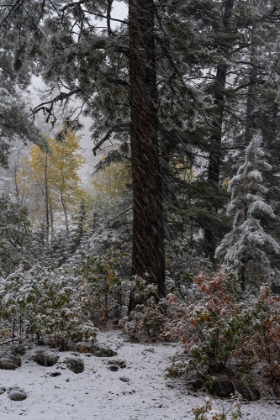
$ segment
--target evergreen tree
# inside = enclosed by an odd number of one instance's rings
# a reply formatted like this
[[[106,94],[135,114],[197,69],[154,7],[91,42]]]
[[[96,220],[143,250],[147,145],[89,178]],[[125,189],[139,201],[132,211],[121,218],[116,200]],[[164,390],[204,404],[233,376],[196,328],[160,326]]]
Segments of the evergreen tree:
[[[8,196],[1,196],[0,199],[0,275],[5,277],[11,273],[22,264],[24,270],[30,269],[35,262],[43,258],[43,250],[33,234],[31,228],[26,208],[11,201]]]
[[[267,191],[265,186],[262,171],[270,169],[270,166],[264,158],[265,155],[261,146],[261,140],[260,136],[255,136],[246,149],[244,163],[240,165],[236,176],[233,177],[229,184],[228,188],[231,193],[231,200],[228,206],[228,214],[233,217],[233,230],[226,235],[216,250],[216,256],[222,259],[224,267],[230,272],[233,272],[238,278],[241,286],[243,290],[250,288],[254,289],[264,282],[272,284],[276,279],[278,272],[271,264],[271,254],[280,252],[280,245],[263,227],[260,220],[264,218],[276,219],[273,210],[264,198]]]

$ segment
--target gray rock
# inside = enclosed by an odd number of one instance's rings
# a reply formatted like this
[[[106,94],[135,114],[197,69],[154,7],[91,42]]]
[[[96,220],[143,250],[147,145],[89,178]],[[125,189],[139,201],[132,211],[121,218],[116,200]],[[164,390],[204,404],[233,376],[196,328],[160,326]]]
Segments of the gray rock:
[[[4,387],[0,387],[0,395],[6,392],[6,388]]]
[[[51,372],[50,375],[52,377],[56,377],[61,375],[61,372]]]
[[[259,400],[261,396],[259,390],[254,387],[239,386],[235,386],[235,391],[239,393],[241,395],[244,400],[251,401],[255,401]]]
[[[126,362],[122,360],[114,360],[107,363],[112,366],[112,365],[117,366],[117,367],[122,369],[126,368]]]
[[[2,356],[0,359],[0,369],[7,370],[14,370],[21,366],[21,361],[20,357],[12,355],[8,356]]]
[[[81,373],[84,371],[84,363],[82,360],[82,359],[75,357],[71,358],[66,359],[64,363],[65,363],[68,368],[69,369],[76,374]]]
[[[116,371],[120,368],[122,369],[126,368],[126,362],[121,360],[115,360],[108,362],[108,369],[112,371]]]
[[[55,353],[48,351],[46,351],[42,350],[44,351],[39,351],[38,353],[34,355],[33,360],[38,364],[42,366],[46,366],[47,367],[52,366],[57,363],[57,362],[59,358]]]
[[[234,386],[232,382],[232,381],[225,379],[219,379],[215,377],[212,377],[211,380],[208,380],[205,385],[210,393],[219,397],[223,398],[227,397],[228,398],[232,395],[234,394],[235,390]]]
[[[90,351],[90,353],[97,357],[112,357],[117,355],[118,354],[114,351],[108,348],[104,348],[97,346],[93,346],[87,351]]]
[[[251,401],[256,401],[260,399],[260,394],[259,390],[254,387],[247,386],[242,383],[236,383],[233,381],[226,379],[219,379],[215,377],[212,377],[211,380],[206,382],[206,386],[210,393],[222,398],[230,398],[236,392],[240,394],[244,400]]]
[[[24,355],[26,352],[26,348],[23,344],[19,344],[19,345],[15,347],[13,351],[15,355]]]
[[[123,382],[128,383],[130,382],[129,378],[123,377],[118,378]]]
[[[27,397],[27,396],[26,392],[18,387],[15,386],[15,387],[8,389],[8,391],[7,393],[9,398],[13,401],[22,401],[26,399]]]

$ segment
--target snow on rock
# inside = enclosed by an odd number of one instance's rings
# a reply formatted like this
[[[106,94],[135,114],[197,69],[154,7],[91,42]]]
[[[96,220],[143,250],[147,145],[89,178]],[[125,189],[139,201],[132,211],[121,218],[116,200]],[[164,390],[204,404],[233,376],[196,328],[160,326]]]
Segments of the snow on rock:
[[[99,332],[97,338],[101,345],[108,346],[117,352],[115,367],[120,360],[125,362],[125,367],[112,371],[108,369],[108,357],[96,357],[90,354],[83,354],[79,355],[85,366],[84,372],[78,375],[66,369],[63,362],[51,367],[46,367],[36,364],[27,352],[23,359],[22,367],[14,371],[1,371],[0,376],[1,386],[7,388],[22,387],[28,396],[26,400],[19,402],[14,402],[9,399],[7,392],[0,395],[0,420],[18,420],[24,418],[28,420],[59,420],[63,419],[72,420],[97,420],[194,420],[192,408],[203,405],[205,400],[201,395],[189,395],[184,385],[178,386],[176,381],[164,379],[165,371],[178,348],[175,344],[128,343],[123,335],[118,331]],[[274,403],[255,402],[243,404],[241,408],[244,420],[280,420],[280,406]],[[222,407],[229,407],[230,403],[225,400],[213,400],[213,408],[218,410]],[[71,352],[60,353],[60,360],[72,356]],[[60,372],[60,376],[52,376],[56,372]]]
[[[8,390],[7,394],[10,399],[10,400],[15,401],[22,401],[26,399],[27,397],[27,395],[25,391],[16,386],[13,387],[9,389]]]

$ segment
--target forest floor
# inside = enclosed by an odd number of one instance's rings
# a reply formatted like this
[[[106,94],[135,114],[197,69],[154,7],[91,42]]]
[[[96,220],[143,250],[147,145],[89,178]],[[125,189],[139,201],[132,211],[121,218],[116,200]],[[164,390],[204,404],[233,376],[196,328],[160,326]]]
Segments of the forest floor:
[[[8,388],[17,386],[25,390],[27,394],[27,399],[23,401],[11,401],[6,392],[0,395],[0,420],[18,420],[24,418],[28,420],[130,420],[161,420],[165,419],[176,420],[186,419],[195,420],[191,408],[204,405],[205,396],[201,394],[190,394],[181,380],[165,379],[165,372],[172,358],[178,349],[178,344],[152,343],[130,343],[120,331],[106,331],[98,333],[97,338],[99,344],[115,350],[118,354],[111,358],[106,358],[91,356],[84,354],[78,356],[84,360],[85,368],[83,373],[76,374],[64,367],[59,363],[51,367],[44,367],[36,364],[31,357],[36,349],[29,350],[22,358],[22,366],[15,371],[7,370],[0,370],[0,387]],[[241,404],[242,419],[253,420],[280,420],[280,406],[274,401],[261,401]],[[228,410],[231,405],[231,401],[214,399],[212,408]],[[126,366],[115,371],[110,370],[110,364],[117,361],[124,361]],[[59,354],[61,362],[72,352],[64,352]],[[59,376],[50,376],[54,372],[60,372]]]

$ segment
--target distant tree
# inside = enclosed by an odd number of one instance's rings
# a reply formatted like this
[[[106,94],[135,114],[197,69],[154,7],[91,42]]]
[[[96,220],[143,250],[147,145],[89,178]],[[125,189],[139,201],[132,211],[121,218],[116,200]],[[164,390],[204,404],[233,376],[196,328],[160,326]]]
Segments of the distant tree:
[[[51,234],[52,239],[54,234],[54,212],[59,212],[63,214],[65,227],[66,231],[69,231],[69,216],[77,210],[82,197],[87,195],[85,191],[81,188],[81,181],[78,172],[85,160],[79,152],[80,147],[79,143],[81,136],[77,136],[73,131],[67,130],[62,141],[58,141],[51,137],[47,137],[49,145],[49,151],[43,151],[37,146],[33,146],[30,151],[30,155],[22,160],[22,170],[18,175],[18,182],[22,181],[25,185],[25,189],[30,198],[35,199],[37,207],[33,212],[33,218],[36,214],[40,221],[40,212],[43,211],[44,217],[46,223],[47,237]]]
[[[14,43],[7,33],[0,41],[0,95],[1,99],[0,104],[0,166],[8,167],[8,157],[14,140],[19,139],[23,142],[31,141],[41,147],[46,147],[46,142],[39,129],[35,125],[28,110],[28,102],[25,94],[30,82],[31,73],[30,64],[32,68],[32,63],[21,63],[24,65],[16,67],[19,62],[16,57],[16,53],[13,49]]]
[[[25,270],[29,269],[40,257],[43,253],[38,243],[36,243],[35,238],[32,232],[30,223],[28,219],[28,214],[26,208],[11,201],[8,196],[1,196],[0,199],[0,276],[4,277],[10,274],[21,264]]]

